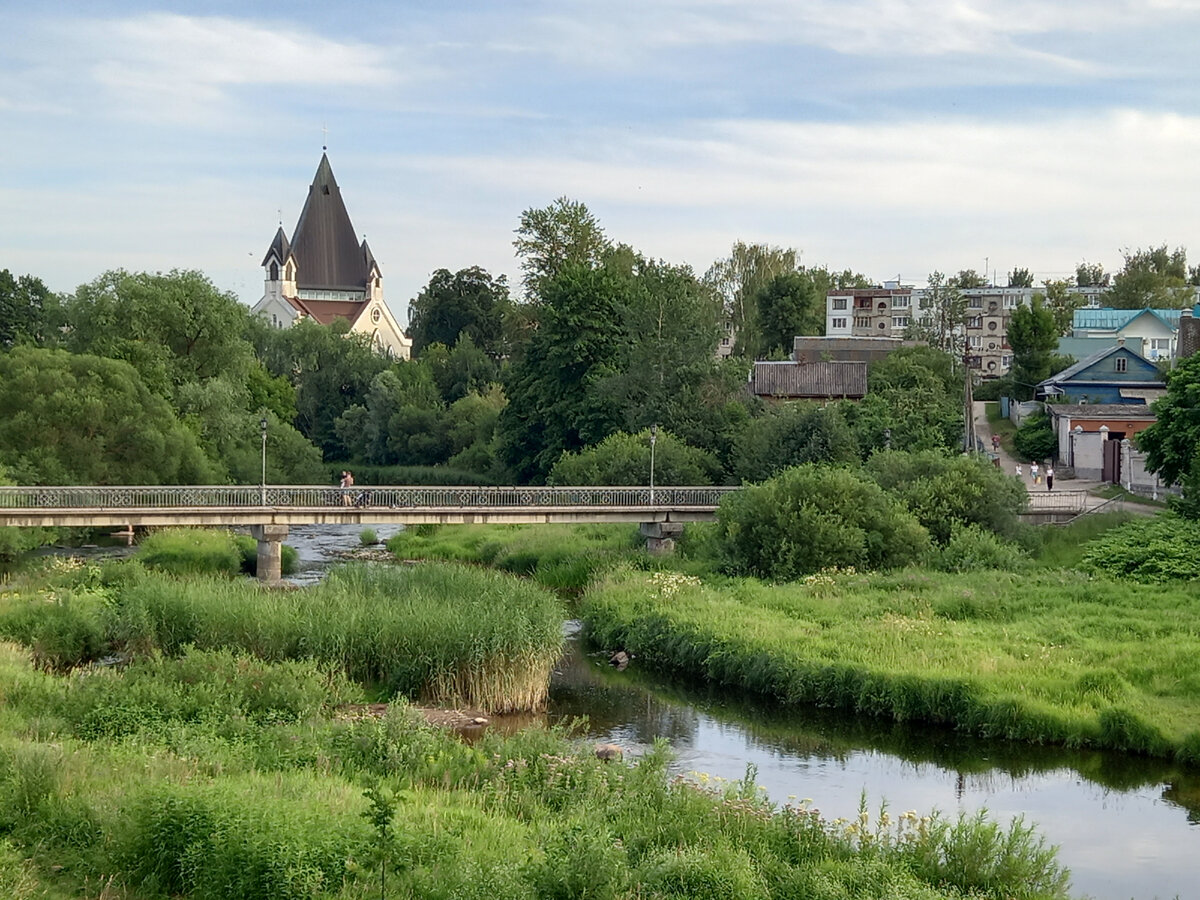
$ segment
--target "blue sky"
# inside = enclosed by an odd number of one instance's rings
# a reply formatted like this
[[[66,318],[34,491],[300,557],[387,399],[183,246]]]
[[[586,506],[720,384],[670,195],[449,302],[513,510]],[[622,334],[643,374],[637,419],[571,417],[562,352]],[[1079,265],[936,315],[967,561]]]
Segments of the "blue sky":
[[[958,0],[702,0],[458,2],[151,4],[105,0],[35,4],[0,0],[7,38],[0,52],[0,267],[41,276],[53,289],[67,291],[108,269],[197,268],[250,304],[262,294],[260,262],[280,219],[291,234],[328,132],[329,155],[356,229],[365,234],[384,272],[386,297],[400,316],[434,269],[478,265],[519,282],[511,241],[521,211],[565,196],[587,203],[612,239],[702,272],[738,240],[799,248],[803,263],[922,283],[931,270],[943,271],[1030,268],[1039,279],[1069,275],[1081,259],[1120,269],[1122,248],[1182,244],[1200,264],[1200,0]]]

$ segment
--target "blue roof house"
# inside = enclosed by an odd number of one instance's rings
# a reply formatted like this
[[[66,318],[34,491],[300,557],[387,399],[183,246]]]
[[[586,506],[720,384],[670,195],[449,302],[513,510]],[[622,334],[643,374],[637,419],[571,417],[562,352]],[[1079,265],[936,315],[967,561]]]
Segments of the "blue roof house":
[[[1118,345],[1099,351],[1039,383],[1035,396],[1041,398],[1059,397],[1075,403],[1100,404],[1148,404],[1165,392],[1165,385],[1155,364],[1125,345],[1122,339]]]
[[[1181,309],[1143,309],[1083,308],[1074,311],[1072,326],[1072,337],[1093,339],[1102,338],[1113,340],[1123,337],[1128,345],[1149,360],[1168,359],[1175,357]]]

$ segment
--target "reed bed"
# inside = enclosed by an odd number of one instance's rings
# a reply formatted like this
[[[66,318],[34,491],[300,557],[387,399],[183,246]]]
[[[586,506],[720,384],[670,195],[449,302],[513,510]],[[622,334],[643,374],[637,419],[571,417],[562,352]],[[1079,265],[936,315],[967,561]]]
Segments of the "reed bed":
[[[45,667],[62,671],[114,651],[154,652],[178,657],[187,648],[236,650],[268,661],[311,660],[344,672],[349,678],[435,705],[466,706],[495,712],[540,709],[545,703],[551,669],[561,650],[563,612],[560,602],[547,591],[512,576],[475,567],[445,564],[397,567],[354,564],[335,569],[321,585],[294,591],[266,591],[254,583],[217,578],[179,578],[131,569],[107,584],[99,574],[95,583],[53,593],[53,602],[34,592],[0,610],[0,633],[34,647]]]
[[[400,532],[388,541],[387,548],[399,558],[469,562],[484,564],[500,570],[527,577],[552,590],[580,592],[598,573],[619,563],[628,563],[646,567],[656,567],[662,564],[648,556],[636,528],[626,525],[589,524],[572,526],[554,525],[524,525],[420,526]]]
[[[582,612],[592,639],[606,647],[621,647],[638,655],[642,663],[693,678],[752,691],[786,704],[813,704],[906,720],[945,723],[974,734],[1041,743],[1104,747],[1200,763],[1200,677],[1194,663],[1200,655],[1200,586],[1146,587],[1070,572],[1000,573],[953,576],[912,570],[890,575],[820,574],[791,585],[767,585],[750,579],[707,586],[694,579],[675,580],[629,571],[612,574],[585,593]]]
[[[241,574],[255,574],[257,566],[257,543],[254,538],[226,530],[195,528],[167,528],[150,532],[139,543],[138,558],[146,567],[178,575],[221,575],[232,577]],[[281,547],[281,573],[292,574],[298,566],[298,555],[294,548],[286,544]]]
[[[827,821],[806,805],[773,806],[763,799],[751,772],[737,782],[717,784],[666,778],[667,751],[662,745],[635,762],[600,762],[561,732],[530,730],[511,736],[488,734],[471,746],[421,724],[401,707],[382,719],[339,721],[315,711],[304,720],[248,720],[221,699],[205,715],[120,736],[99,734],[82,741],[70,728],[51,731],[43,717],[65,711],[87,677],[36,672],[12,645],[0,645],[0,688],[15,718],[0,735],[0,886],[18,885],[28,896],[98,896],[145,900],[174,896],[207,900],[290,900],[317,896],[353,900],[380,896],[383,873],[389,896],[475,900],[584,896],[612,900],[629,897],[812,898],[1066,898],[1067,875],[1034,831],[1018,821],[1006,826],[983,819],[864,810],[854,821]],[[240,696],[240,671],[223,657],[194,682],[164,669],[162,675],[203,692]],[[137,689],[147,674],[128,670],[101,676]],[[273,677],[267,662],[254,675],[284,680],[303,675],[304,665]],[[195,676],[209,658],[197,653],[188,665]],[[338,696],[334,687],[314,709],[327,709]]]

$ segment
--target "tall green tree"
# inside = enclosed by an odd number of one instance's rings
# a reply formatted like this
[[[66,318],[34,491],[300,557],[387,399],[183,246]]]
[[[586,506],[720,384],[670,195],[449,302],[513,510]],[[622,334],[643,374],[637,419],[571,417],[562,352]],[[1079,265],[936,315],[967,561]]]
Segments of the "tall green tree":
[[[1158,247],[1123,252],[1124,264],[1122,271],[1113,278],[1113,286],[1107,297],[1115,308],[1135,309],[1147,307],[1177,309],[1194,303],[1194,290],[1189,284],[1185,249],[1181,246],[1170,252],[1164,243]]]
[[[1102,264],[1090,264],[1082,260],[1076,267],[1075,284],[1082,287],[1093,286],[1108,286],[1110,282],[1110,275],[1105,272]]]
[[[14,276],[7,268],[0,271],[0,350],[18,343],[49,345],[56,343],[60,327],[63,323],[62,310],[57,297],[49,291],[41,279],[31,275]]]
[[[790,355],[796,335],[818,335],[824,333],[825,319],[825,291],[820,291],[814,277],[802,270],[776,275],[754,295],[759,332],[759,341],[754,353],[755,358],[782,358]]]
[[[981,274],[973,269],[962,269],[949,280],[952,285],[960,289],[970,289],[987,287],[989,283],[986,274]]]
[[[66,303],[70,350],[124,360],[136,367],[149,388],[170,399],[179,385],[225,375],[244,379],[253,365],[253,348],[244,338],[249,312],[232,293],[220,291],[199,271],[175,270],[168,273],[132,273],[114,269],[79,287]]]
[[[436,269],[427,285],[410,304],[409,335],[413,342],[413,353],[418,356],[429,346],[439,342],[449,348],[455,347],[461,336],[468,336],[476,347],[496,359],[504,354],[503,316],[509,301],[507,281],[504,275],[494,278],[480,267],[471,267],[452,273],[446,269]]]
[[[200,484],[221,481],[225,474],[207,458],[195,434],[179,421],[169,403],[149,390],[131,364],[88,354],[73,354],[60,350],[18,347],[0,356],[0,462],[20,484]]]
[[[918,301],[916,313],[905,335],[910,339],[922,341],[939,350],[949,353],[956,358],[962,357],[965,344],[964,326],[967,312],[967,302],[960,290],[956,279],[947,279],[943,273],[935,271],[929,275],[927,287],[922,291]]]
[[[757,317],[756,294],[763,289],[777,276],[797,271],[797,251],[793,248],[784,249],[763,244],[749,244],[739,241],[734,244],[728,257],[718,260],[709,268],[703,279],[722,296],[725,314],[735,333],[734,354],[752,358],[761,341],[761,327]]]
[[[1166,375],[1166,393],[1152,405],[1157,421],[1137,435],[1137,443],[1147,454],[1146,464],[1149,471],[1157,473],[1164,483],[1171,484],[1190,476],[1193,483],[1200,488],[1200,470],[1197,466],[1197,453],[1200,448],[1200,354],[1195,354],[1178,361]],[[1189,500],[1195,505],[1200,497],[1192,496]]]
[[[522,213],[513,243],[522,270],[526,299],[534,303],[541,302],[546,284],[553,279],[569,264],[587,268],[599,265],[612,247],[596,218],[582,202],[561,196],[545,208],[526,210]]]
[[[1033,399],[1036,384],[1050,376],[1053,359],[1059,336],[1054,314],[1044,306],[1042,294],[1035,294],[1028,306],[1020,305],[1013,312],[1008,325],[1008,341],[1013,351],[1013,360],[1011,372],[1014,396],[1021,400]]]
[[[563,451],[576,451],[599,441],[618,428],[621,414],[610,393],[602,388],[610,377],[619,372],[626,339],[619,326],[624,308],[627,280],[612,270],[569,263],[543,285],[539,323],[522,358],[513,363],[505,379],[505,391],[509,400],[498,421],[501,457],[521,482],[544,479]]]
[[[1058,336],[1069,336],[1072,331],[1075,311],[1083,307],[1086,302],[1082,294],[1072,290],[1072,282],[1067,279],[1045,281],[1045,307],[1053,317],[1055,331]]]
[[[807,463],[857,463],[859,458],[859,447],[852,430],[847,424],[840,404],[792,403],[770,410],[749,422],[738,440],[733,460],[733,474],[739,482],[761,482],[791,466]]]
[[[260,358],[272,376],[286,378],[296,390],[296,428],[319,448],[326,459],[346,459],[349,454],[335,427],[336,420],[352,405],[361,404],[375,376],[389,367],[390,361],[373,351],[368,335],[348,334],[349,325],[342,319],[327,327],[305,318],[288,329],[278,329],[257,325],[250,327]]]
[[[961,363],[945,352],[929,347],[913,347],[896,350],[870,368],[868,378],[868,393],[860,402],[842,404],[843,413],[855,436],[861,452],[866,455],[874,450],[892,448],[911,451],[928,450],[945,450],[960,447],[963,433],[962,376]]]
[[[1027,288],[1032,288],[1034,284],[1034,278],[1032,272],[1026,268],[1015,267],[1008,273],[1008,284],[1010,287]]]

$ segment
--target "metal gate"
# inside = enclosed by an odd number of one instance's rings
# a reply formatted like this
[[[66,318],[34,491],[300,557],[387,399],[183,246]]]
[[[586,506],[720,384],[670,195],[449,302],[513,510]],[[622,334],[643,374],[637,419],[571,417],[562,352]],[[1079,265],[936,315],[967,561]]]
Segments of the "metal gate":
[[[1121,442],[1117,440],[1107,440],[1102,442],[1103,453],[1102,480],[1107,483],[1120,484],[1121,478]]]

